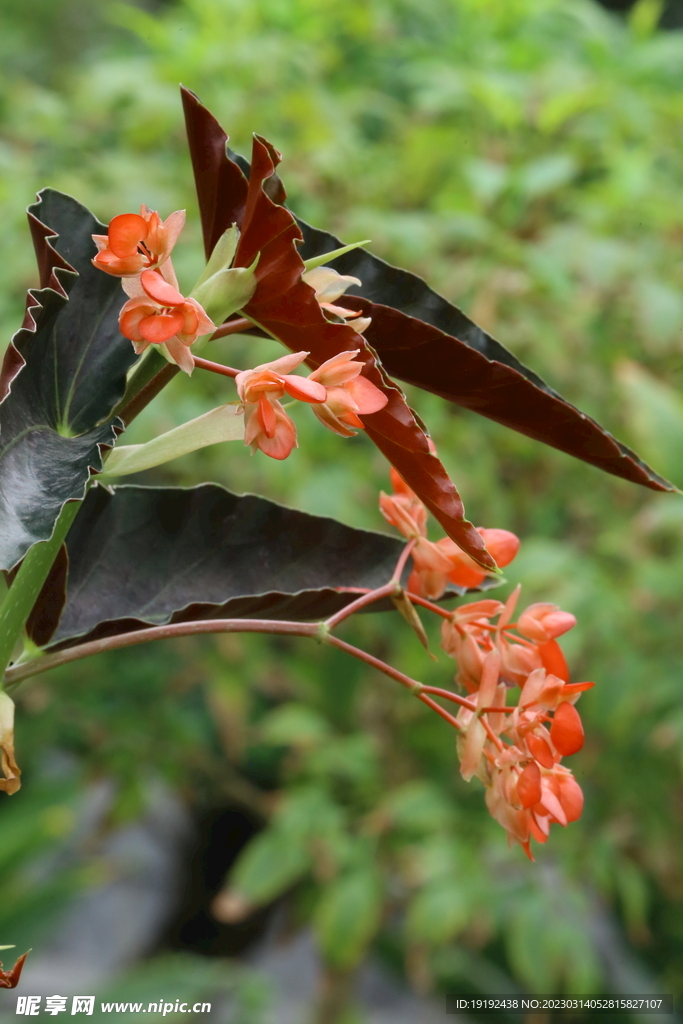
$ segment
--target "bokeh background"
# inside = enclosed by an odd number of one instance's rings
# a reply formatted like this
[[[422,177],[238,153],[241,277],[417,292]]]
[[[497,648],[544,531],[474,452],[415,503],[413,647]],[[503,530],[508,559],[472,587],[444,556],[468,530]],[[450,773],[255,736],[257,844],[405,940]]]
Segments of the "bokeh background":
[[[169,643],[81,663],[26,684],[19,696],[18,747],[26,778],[20,795],[0,800],[0,941],[34,948],[23,989],[74,995],[82,986],[128,1000],[211,993],[213,1018],[236,1024],[443,1021],[441,994],[670,992],[683,997],[683,499],[637,489],[430,396],[411,393],[477,524],[513,529],[524,541],[503,593],[521,581],[525,600],[550,600],[577,614],[579,625],[564,643],[575,676],[598,683],[581,702],[588,742],[572,762],[587,799],[583,820],[554,834],[531,865],[486,814],[481,786],[460,781],[451,731],[403,691],[340,655],[297,642],[234,637]],[[285,155],[282,171],[295,212],[347,240],[370,237],[372,251],[423,276],[560,390],[683,486],[683,42],[681,9],[646,0],[609,11],[592,0],[180,0],[138,6],[101,0],[0,0],[0,335],[7,340],[21,321],[25,290],[37,281],[23,209],[47,183],[75,195],[105,220],[144,201],[164,213],[187,206],[189,222],[176,261],[182,283],[191,284],[202,263],[199,228],[177,83],[193,88],[226,126],[236,150],[249,154],[251,131],[266,134]],[[320,430],[305,413],[299,417],[301,448],[282,465],[225,444],[147,473],[143,482],[186,485],[209,480],[381,530],[376,491],[388,485],[386,464],[363,436],[348,442]],[[348,634],[431,684],[446,685],[453,667],[443,657],[434,665],[394,616],[377,614],[346,627]],[[227,399],[221,379],[177,379],[133,426],[129,443],[142,441]],[[270,355],[269,342],[223,340],[220,357],[245,366]],[[250,913],[231,896],[226,874],[242,847],[236,870],[257,911]],[[14,993],[5,993],[0,1011],[14,1015]]]

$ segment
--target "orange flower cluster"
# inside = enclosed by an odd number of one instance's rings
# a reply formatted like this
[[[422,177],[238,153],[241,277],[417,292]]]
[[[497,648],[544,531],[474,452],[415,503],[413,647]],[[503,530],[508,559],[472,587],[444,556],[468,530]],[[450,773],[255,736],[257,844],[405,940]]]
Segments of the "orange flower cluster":
[[[119,327],[123,335],[133,342],[136,353],[140,354],[151,344],[162,346],[168,358],[189,375],[195,367],[190,349],[199,336],[214,332],[216,327],[198,301],[181,295],[171,259],[171,252],[185,223],[185,211],[176,211],[162,222],[159,214],[142,205],[139,214],[121,214],[110,221],[107,235],[92,235],[98,250],[92,262],[97,267],[110,275],[122,278],[122,286],[129,298],[122,308],[119,317]]]
[[[581,817],[583,794],[571,771],[560,763],[563,757],[580,751],[584,741],[583,727],[575,704],[582,692],[595,685],[590,682],[570,683],[566,662],[556,638],[576,625],[574,616],[549,603],[531,604],[513,624],[512,618],[520,590],[518,586],[506,603],[488,599],[461,606],[443,623],[442,648],[458,662],[456,680],[473,698],[461,708],[457,717],[461,729],[458,740],[461,773],[467,781],[475,775],[486,785],[486,803],[491,814],[505,829],[511,842],[519,843],[531,859],[530,838],[545,843],[552,823],[564,825]],[[508,691],[519,686],[516,705],[507,706]]]
[[[197,299],[181,295],[170,254],[185,223],[185,211],[173,212],[165,221],[143,204],[139,214],[123,214],[111,219],[107,235],[92,235],[98,251],[92,264],[110,275],[122,278],[122,286],[129,298],[120,311],[119,322],[121,333],[133,342],[136,353],[142,354],[151,344],[161,347],[168,358],[190,375],[196,363],[190,349],[196,339],[217,329]],[[299,366],[311,353],[299,352],[236,374],[237,391],[245,413],[245,444],[279,461],[288,457],[297,445],[296,427],[279,400],[285,395],[311,404],[322,425],[343,437],[353,436],[364,425],[359,417],[379,411],[387,404],[387,396],[362,374],[363,364],[357,360],[359,351],[343,351],[327,360],[306,378],[289,372]],[[353,283],[361,284],[356,278],[344,277],[328,266],[302,273],[303,280],[313,289],[320,306],[336,320],[354,319],[357,334],[371,322],[355,312],[332,304]]]
[[[391,480],[394,493],[390,495],[380,492],[380,509],[386,520],[414,543],[411,553],[414,568],[408,583],[408,589],[413,593],[431,599],[437,599],[442,596],[449,583],[468,588],[479,586],[488,574],[449,537],[434,542],[427,539],[427,511],[423,503],[405,483],[397,472],[391,468]],[[513,560],[519,548],[519,540],[516,535],[506,530],[478,528],[490,553],[501,568]]]
[[[289,372],[299,366],[310,353],[301,351],[239,373],[236,378],[237,389],[245,412],[245,444],[278,460],[286,459],[297,444],[296,427],[279,401],[286,394],[295,399],[310,404],[318,418],[328,429],[343,436],[354,436],[351,426],[364,427],[357,414],[370,414],[384,407],[388,399],[372,382],[361,376],[362,364],[356,360],[357,352],[344,352],[330,358],[306,378]]]

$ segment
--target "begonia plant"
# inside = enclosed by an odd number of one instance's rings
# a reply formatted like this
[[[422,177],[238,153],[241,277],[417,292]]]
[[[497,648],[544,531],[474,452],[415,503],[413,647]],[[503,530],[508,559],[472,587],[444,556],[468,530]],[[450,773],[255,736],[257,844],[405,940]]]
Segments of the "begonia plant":
[[[251,632],[300,636],[339,648],[398,682],[454,729],[462,776],[482,780],[489,812],[531,858],[531,840],[546,843],[552,823],[565,826],[582,814],[582,790],[563,761],[583,745],[583,729],[575,702],[593,683],[572,680],[558,639],[576,624],[573,616],[549,603],[536,603],[516,614],[519,588],[504,602],[476,594],[452,608],[452,598],[493,587],[516,554],[520,540],[499,524],[477,528],[466,519],[460,494],[441,463],[428,431],[393,378],[462,406],[622,478],[661,492],[676,489],[591,418],[577,409],[418,277],[372,256],[363,242],[349,245],[295,217],[277,172],[280,155],[268,141],[255,134],[250,164],[228,148],[226,133],[192,92],[182,92],[206,254],[206,267],[193,287],[178,281],[173,265],[173,248],[181,245],[185,212],[121,212],[105,226],[71,196],[45,188],[28,212],[41,286],[28,292],[25,320],[6,351],[0,383],[0,558],[9,588],[0,609],[0,751],[0,791],[17,793],[21,775],[14,748],[12,691],[31,676],[100,652],[191,633]],[[341,460],[345,439],[362,430],[387,459],[391,493],[379,494],[380,511],[399,536],[362,530],[207,483],[190,488],[140,486],[117,481],[213,443],[242,442],[257,458],[296,459],[297,431],[287,406],[307,404],[321,426],[337,434]],[[444,687],[430,687],[337,636],[342,623],[357,612],[394,608],[428,645],[418,610],[442,619],[442,650],[456,662],[456,676],[444,669]],[[126,445],[125,429],[174,376],[210,372],[225,377],[225,403],[143,444]],[[289,350],[270,362],[236,368],[211,359],[211,340],[232,335],[273,338]],[[23,961],[0,978],[0,985],[16,985]],[[428,538],[429,515],[445,533],[439,541]]]

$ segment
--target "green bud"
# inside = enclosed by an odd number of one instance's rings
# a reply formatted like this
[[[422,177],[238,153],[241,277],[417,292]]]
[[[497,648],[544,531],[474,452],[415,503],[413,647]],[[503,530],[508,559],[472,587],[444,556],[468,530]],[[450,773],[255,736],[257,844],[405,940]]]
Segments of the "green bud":
[[[305,269],[306,272],[319,267],[325,265],[332,260],[344,254],[367,244],[371,241],[367,239],[341,247],[317,257],[313,257],[304,261]]]
[[[165,463],[210,445],[231,440],[242,440],[244,436],[244,417],[236,406],[228,404],[216,408],[161,435],[144,444],[115,447],[108,455],[103,472],[98,479],[106,483],[108,478],[140,472]]]
[[[256,287],[255,271],[260,253],[249,268],[231,267],[239,240],[239,231],[235,223],[218,240],[204,270],[191,294],[192,298],[196,299],[216,325],[220,325],[225,319],[245,306],[253,295]]]

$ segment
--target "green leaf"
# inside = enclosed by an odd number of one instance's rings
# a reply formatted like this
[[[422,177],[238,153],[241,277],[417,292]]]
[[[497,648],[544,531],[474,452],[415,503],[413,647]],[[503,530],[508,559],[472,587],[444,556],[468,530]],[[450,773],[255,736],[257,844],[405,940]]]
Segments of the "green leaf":
[[[471,902],[467,897],[467,891],[465,882],[447,878],[430,883],[414,896],[409,905],[406,918],[406,933],[410,940],[437,946],[450,941],[466,926],[471,916]]]
[[[346,253],[370,243],[370,239],[366,239],[361,241],[342,246],[328,252],[304,261],[305,271],[309,271],[325,265],[329,261],[346,254]]]
[[[413,781],[389,793],[381,805],[381,810],[389,816],[394,827],[412,833],[430,833],[443,828],[453,820],[453,810],[451,804],[437,787],[426,781]]]
[[[288,889],[308,871],[311,863],[311,856],[305,846],[275,828],[269,828],[255,837],[239,856],[230,874],[230,884],[252,907],[267,904]]]
[[[207,446],[226,441],[244,439],[244,417],[234,405],[227,404],[218,407],[161,435],[144,444],[128,446],[119,446],[110,453],[106,461],[103,478],[134,474],[165,463]]]
[[[269,713],[261,722],[259,726],[260,736],[265,742],[280,745],[289,745],[297,747],[308,747],[315,746],[327,739],[330,730],[327,721],[314,710],[305,705],[288,703]]]
[[[314,927],[320,950],[327,963],[336,968],[350,968],[359,963],[380,927],[383,907],[383,895],[380,877],[371,865],[343,875],[326,887],[316,908],[314,918]]]
[[[131,345],[118,331],[118,313],[126,297],[118,280],[94,268],[90,261],[96,250],[90,234],[107,231],[87,209],[68,196],[46,189],[28,212],[41,273],[41,291],[29,291],[29,306],[23,328],[15,335],[4,359],[0,393],[5,397],[0,406],[0,568],[11,569],[33,544],[50,537],[65,501],[82,498],[92,470],[102,469],[102,447],[114,445],[118,421],[110,416],[124,392],[126,373],[136,358]]]

